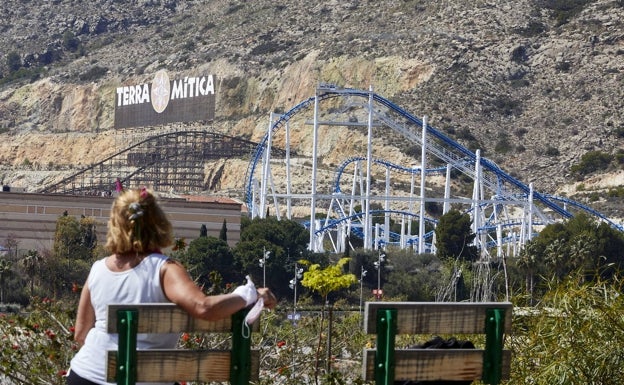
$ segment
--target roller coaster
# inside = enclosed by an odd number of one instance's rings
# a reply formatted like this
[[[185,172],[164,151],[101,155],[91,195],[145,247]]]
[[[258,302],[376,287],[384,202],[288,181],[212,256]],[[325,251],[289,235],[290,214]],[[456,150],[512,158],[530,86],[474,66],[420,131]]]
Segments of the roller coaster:
[[[425,117],[420,119],[370,90],[345,89],[321,84],[314,95],[281,114],[271,114],[267,131],[252,156],[246,175],[245,198],[252,217],[263,217],[271,212],[278,217],[301,217],[301,208],[305,207],[311,250],[319,252],[329,249],[334,252],[344,252],[354,237],[361,238],[366,249],[379,249],[391,244],[403,248],[411,247],[419,253],[435,251],[434,233],[431,229],[437,221],[426,212],[441,205],[443,214],[454,208],[471,216],[476,245],[484,257],[494,252],[497,256],[514,255],[545,225],[569,218],[579,211],[584,211],[622,231],[622,226],[589,207],[566,198],[541,193],[508,174],[492,161],[481,156],[479,149],[473,152],[428,124]],[[332,140],[337,147],[348,148],[349,157],[336,166],[332,181],[328,183],[326,173],[338,156],[329,147]],[[359,130],[368,139],[359,146],[349,130]],[[284,157],[274,158],[271,150],[278,145],[283,147]],[[294,156],[291,147],[300,153]],[[419,228],[412,230],[412,223]]]
[[[223,168],[216,169],[211,178],[205,174],[205,162],[212,160],[240,159],[248,157],[258,144],[254,142],[205,130],[177,130],[169,132],[140,136],[138,140],[122,150],[59,181],[40,190],[41,193],[52,193],[76,195],[103,195],[112,193],[119,182],[123,186],[135,186],[146,185],[157,191],[172,191],[176,193],[187,193],[219,189],[218,182]],[[277,156],[283,153],[276,149]]]
[[[44,188],[39,192],[82,195],[110,194],[118,182],[124,185],[148,185],[158,191],[171,191],[178,193],[218,192],[223,164],[206,176],[206,162],[233,159],[250,159],[243,183],[244,197],[252,217],[276,216],[303,221],[309,232],[309,248],[316,252],[329,251],[339,253],[354,247],[354,242],[368,249],[380,249],[390,245],[402,248],[412,248],[419,253],[435,251],[435,228],[439,215],[454,209],[470,214],[476,244],[482,255],[513,256],[545,225],[569,218],[581,210],[621,231],[621,226],[592,208],[564,197],[540,193],[508,174],[492,161],[481,156],[479,149],[473,152],[420,119],[370,90],[343,89],[330,85],[320,85],[314,95],[281,114],[271,113],[266,133],[259,143],[202,129],[181,129],[155,134],[148,132],[124,143],[124,149],[58,182]]]

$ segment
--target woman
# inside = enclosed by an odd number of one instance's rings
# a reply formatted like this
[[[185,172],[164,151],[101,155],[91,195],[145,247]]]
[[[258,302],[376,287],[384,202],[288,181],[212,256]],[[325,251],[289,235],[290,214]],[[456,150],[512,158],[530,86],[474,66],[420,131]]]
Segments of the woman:
[[[162,254],[160,250],[173,244],[172,226],[151,192],[143,188],[123,191],[112,205],[108,226],[106,249],[112,254],[94,263],[81,293],[75,327],[75,339],[81,348],[72,360],[67,380],[68,385],[106,384],[105,375],[105,352],[117,349],[117,337],[106,332],[107,304],[118,303],[173,302],[195,317],[210,320],[222,319],[262,299],[266,308],[273,308],[277,300],[267,288],[256,289],[251,283],[238,287],[230,294],[207,296],[195,285],[182,265]],[[138,335],[137,349],[164,348],[174,348],[178,339],[177,335]]]

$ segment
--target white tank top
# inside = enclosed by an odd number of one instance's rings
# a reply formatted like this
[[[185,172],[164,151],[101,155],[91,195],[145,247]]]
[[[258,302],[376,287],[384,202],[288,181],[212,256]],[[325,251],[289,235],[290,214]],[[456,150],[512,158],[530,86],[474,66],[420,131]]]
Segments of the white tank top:
[[[146,257],[135,268],[122,272],[114,272],[108,269],[103,258],[94,263],[88,277],[87,282],[90,292],[91,303],[95,311],[95,327],[90,330],[86,336],[85,343],[71,361],[70,369],[83,378],[102,385],[106,384],[106,355],[108,350],[117,350],[118,334],[107,334],[107,305],[121,303],[125,304],[169,302],[163,292],[160,279],[160,269],[169,258],[161,254],[154,253]],[[137,349],[146,349],[155,348],[168,349],[175,348],[179,337],[179,334],[137,334]]]

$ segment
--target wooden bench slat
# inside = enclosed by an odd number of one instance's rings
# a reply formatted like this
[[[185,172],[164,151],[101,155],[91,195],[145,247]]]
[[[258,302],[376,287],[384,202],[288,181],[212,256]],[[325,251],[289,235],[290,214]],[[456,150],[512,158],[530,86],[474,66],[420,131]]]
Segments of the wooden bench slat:
[[[216,381],[229,381],[230,361],[231,355],[229,351],[211,350],[184,350],[167,349],[163,350],[137,350],[137,382],[165,382],[186,381],[201,381],[205,382]],[[108,351],[107,358],[107,381],[115,383],[116,363],[116,351]],[[251,350],[251,381],[257,381],[259,377],[259,350]]]
[[[377,309],[384,308],[397,308],[397,334],[478,334],[484,332],[486,313],[485,309],[494,308],[500,308],[505,309],[505,333],[511,333],[512,311],[512,304],[507,302],[489,302],[483,303],[465,302],[455,303],[433,302],[414,303],[402,302],[367,302],[365,308],[365,318],[364,332],[370,334],[377,334],[376,315]]]
[[[454,381],[467,380],[481,380],[483,372],[483,350],[477,349],[396,349],[395,354],[395,381],[419,381],[450,380]],[[362,374],[365,381],[374,381],[375,349],[364,349],[363,354],[364,365]],[[502,379],[509,379],[510,373],[511,354],[510,350],[503,350],[503,366]]]
[[[193,318],[185,311],[172,303],[151,303],[149,304],[142,304],[124,305],[112,304],[108,306],[107,327],[107,333],[118,333],[116,318],[116,311],[122,309],[136,309],[138,312],[138,333],[171,333],[194,332],[231,332],[231,318],[215,321],[209,321]],[[258,324],[254,324],[254,331],[256,328]]]

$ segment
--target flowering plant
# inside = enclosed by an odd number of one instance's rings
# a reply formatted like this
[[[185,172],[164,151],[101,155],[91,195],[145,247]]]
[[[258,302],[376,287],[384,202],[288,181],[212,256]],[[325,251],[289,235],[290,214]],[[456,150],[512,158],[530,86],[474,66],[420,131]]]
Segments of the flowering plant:
[[[72,309],[76,309],[76,302],[70,304],[48,298],[33,298],[31,304],[23,313],[0,313],[0,338],[2,342],[0,346],[0,383],[8,385],[37,385],[41,384],[60,385],[65,383],[64,377],[69,366],[69,362],[79,347],[73,337],[73,331],[74,313]]]

